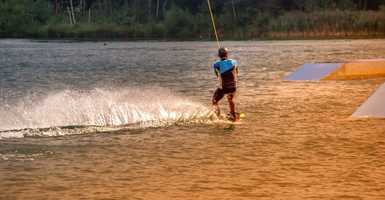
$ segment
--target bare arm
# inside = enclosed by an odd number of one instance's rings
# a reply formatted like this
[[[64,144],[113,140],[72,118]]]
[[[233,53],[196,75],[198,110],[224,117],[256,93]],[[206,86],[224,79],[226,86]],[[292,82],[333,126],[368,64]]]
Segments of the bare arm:
[[[219,77],[219,71],[216,69],[214,69],[215,74],[218,79]]]

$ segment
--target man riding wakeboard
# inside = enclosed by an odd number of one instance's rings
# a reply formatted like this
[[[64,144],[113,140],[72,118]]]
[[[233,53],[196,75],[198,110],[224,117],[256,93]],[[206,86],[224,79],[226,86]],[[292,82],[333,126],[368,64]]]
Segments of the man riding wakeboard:
[[[212,102],[216,115],[220,118],[220,109],[218,103],[226,94],[229,105],[230,112],[228,115],[228,120],[235,121],[239,120],[239,117],[235,111],[235,105],[234,101],[235,95],[237,88],[238,64],[236,60],[228,59],[228,48],[219,48],[218,52],[218,56],[220,59],[213,64],[213,67],[215,74],[220,82],[220,83],[213,96]]]

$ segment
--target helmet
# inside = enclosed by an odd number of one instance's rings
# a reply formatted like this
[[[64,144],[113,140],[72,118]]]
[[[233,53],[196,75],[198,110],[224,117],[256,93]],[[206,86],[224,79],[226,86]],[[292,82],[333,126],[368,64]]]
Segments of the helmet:
[[[226,48],[222,48],[224,47],[218,49],[218,56],[221,58],[226,58],[228,55],[228,49]]]

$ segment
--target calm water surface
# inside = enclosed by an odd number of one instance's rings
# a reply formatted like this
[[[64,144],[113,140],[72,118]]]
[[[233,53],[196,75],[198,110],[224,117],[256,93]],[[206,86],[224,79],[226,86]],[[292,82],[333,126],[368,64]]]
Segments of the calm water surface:
[[[352,119],[349,115],[385,80],[381,79],[352,81],[286,82],[281,79],[302,64],[308,62],[332,62],[356,59],[384,58],[385,54],[385,40],[362,40],[239,42],[227,42],[223,44],[232,50],[231,56],[240,62],[240,87],[237,99],[237,107],[246,113],[247,117],[242,123],[233,125],[213,119],[210,112],[210,99],[216,83],[209,66],[215,59],[215,43],[203,42],[69,42],[14,40],[0,40],[0,199],[232,199],[385,199],[385,121],[377,119]]]

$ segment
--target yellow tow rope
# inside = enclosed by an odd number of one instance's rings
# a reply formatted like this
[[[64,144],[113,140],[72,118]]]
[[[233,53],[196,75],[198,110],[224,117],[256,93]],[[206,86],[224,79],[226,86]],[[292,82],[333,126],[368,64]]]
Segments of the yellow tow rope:
[[[222,47],[220,45],[220,43],[217,31],[215,22],[214,17],[211,6],[210,0],[207,0],[208,6],[209,11],[210,13],[212,24],[214,31],[218,47],[218,48]]]

